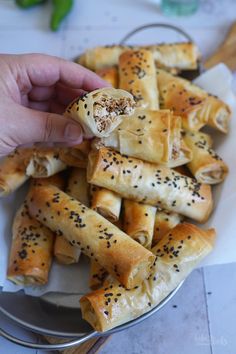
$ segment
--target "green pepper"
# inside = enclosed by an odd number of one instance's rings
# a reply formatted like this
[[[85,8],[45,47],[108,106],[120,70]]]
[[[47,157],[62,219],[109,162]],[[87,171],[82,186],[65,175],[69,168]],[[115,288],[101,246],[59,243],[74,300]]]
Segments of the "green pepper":
[[[53,13],[52,13],[50,26],[53,31],[57,31],[62,21],[71,10],[73,5],[73,0],[53,0]]]
[[[36,5],[41,4],[47,0],[16,0],[16,3],[19,7],[24,8],[28,8]]]

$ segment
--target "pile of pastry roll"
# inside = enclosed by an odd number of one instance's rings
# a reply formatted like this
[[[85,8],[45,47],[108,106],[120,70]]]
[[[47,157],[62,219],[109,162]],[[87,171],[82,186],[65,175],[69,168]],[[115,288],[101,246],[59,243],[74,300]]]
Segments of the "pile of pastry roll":
[[[196,69],[199,56],[196,46],[190,42],[178,44],[131,48],[118,46],[100,47],[90,50],[80,57],[79,62],[100,75],[114,87],[93,91],[72,102],[65,112],[65,116],[77,120],[83,128],[85,139],[82,144],[71,148],[45,148],[36,146],[25,149],[18,149],[0,164],[0,196],[8,195],[30,178],[30,187],[24,202],[16,214],[13,224],[13,236],[7,277],[15,283],[41,285],[47,282],[53,256],[63,264],[77,263],[81,252],[91,260],[91,273],[89,281],[92,292],[81,297],[82,316],[98,331],[105,331],[131,320],[152,309],[180,284],[201,260],[212,250],[215,234],[215,229],[205,230],[183,219],[187,218],[199,223],[207,221],[213,209],[212,185],[222,182],[228,173],[227,166],[214,150],[212,138],[199,130],[207,125],[227,134],[231,110],[225,103],[184,79],[172,74],[185,70]]]

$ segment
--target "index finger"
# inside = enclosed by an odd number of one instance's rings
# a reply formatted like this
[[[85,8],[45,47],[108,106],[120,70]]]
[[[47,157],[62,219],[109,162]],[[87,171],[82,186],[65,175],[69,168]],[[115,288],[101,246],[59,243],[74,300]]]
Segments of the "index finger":
[[[21,59],[20,60],[21,66],[23,66],[32,84],[38,86],[51,86],[60,81],[62,84],[75,89],[82,89],[86,91],[92,91],[99,88],[110,86],[109,84],[94,73],[78,64],[57,57],[41,54],[30,54],[28,55],[22,55],[18,56],[17,60]]]

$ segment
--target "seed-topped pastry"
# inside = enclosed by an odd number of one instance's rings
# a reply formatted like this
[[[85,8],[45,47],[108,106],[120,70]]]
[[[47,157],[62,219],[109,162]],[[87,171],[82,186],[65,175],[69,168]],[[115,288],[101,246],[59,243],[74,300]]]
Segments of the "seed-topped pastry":
[[[67,184],[66,190],[65,190],[67,194],[79,201],[86,206],[89,206],[89,185],[87,181],[86,170],[87,169],[79,168],[72,168],[70,172]]]
[[[67,166],[76,167],[86,168],[87,164],[87,160],[88,154],[90,150],[91,142],[90,140],[85,140],[80,144],[72,147],[68,147],[68,148],[64,147],[59,149],[59,157]]]
[[[218,98],[210,95],[205,91],[187,80],[172,75],[163,70],[157,69],[157,83],[160,94],[160,103],[162,108],[173,110],[174,114],[180,115],[183,121],[183,125],[186,130],[197,131],[205,125],[211,126],[224,133],[227,133],[231,114],[229,106]]]
[[[95,290],[101,287],[102,286],[104,281],[108,275],[108,273],[99,263],[94,261],[95,260],[91,260],[90,267],[89,283],[89,287],[93,290]]]
[[[113,148],[123,154],[139,158],[145,161],[162,164],[169,167],[175,167],[191,161],[192,156],[192,152],[184,142],[181,135],[182,122],[181,117],[173,115],[171,111],[167,110],[160,110],[156,111],[152,110],[143,110],[139,109],[130,117],[125,117],[120,125],[106,138],[101,138],[99,142],[95,141],[94,145],[102,145]]]
[[[14,219],[12,231],[12,242],[8,269],[7,274],[8,279],[17,284],[32,285],[42,285],[47,283],[53,255],[53,247],[54,235],[51,230],[50,230],[35,219],[29,215],[27,203],[25,201],[16,214]]]
[[[171,212],[163,210],[158,210],[155,217],[154,233],[152,243],[152,247],[154,247],[162,238],[162,237],[177,225],[181,222],[182,222],[184,218],[180,215],[174,212]]]
[[[150,276],[140,285],[130,290],[125,289],[122,285],[115,281],[106,282],[103,288],[92,292],[82,297],[80,301],[82,314],[83,318],[96,330],[102,332],[134,319],[149,311],[158,304],[185,279],[194,268],[212,249],[215,236],[215,229],[202,230],[194,225],[185,223],[177,226],[163,237],[163,239],[151,250],[156,257]]]
[[[92,185],[91,186],[90,192],[91,196],[91,209],[95,210],[97,212],[111,222],[117,222],[119,218],[121,209],[122,198],[116,193],[107,189]]]
[[[74,245],[80,248],[85,255],[96,261],[125,286],[131,288],[141,283],[147,277],[150,272],[150,267],[154,261],[154,257],[152,253],[133,240],[127,235],[103,217],[94,211],[88,208],[78,201],[53,186],[47,187],[39,187],[32,189],[28,197],[29,211],[31,215],[55,232],[56,234],[63,235]]]
[[[38,178],[49,177],[61,171],[66,169],[67,165],[60,159],[59,153],[59,149],[53,148],[47,148],[41,147],[43,148],[38,148],[34,149],[34,150],[26,168],[26,172],[27,176],[32,176],[30,177]]]
[[[154,231],[155,216],[157,208],[152,206],[125,199],[123,205],[124,210],[123,215],[123,228],[125,232],[135,240],[144,246],[145,248],[150,249],[152,244],[152,240]]]
[[[98,70],[96,70],[96,73],[102,78],[106,81],[111,84],[112,87],[117,88],[118,88],[119,76],[118,68],[115,66],[111,67],[109,67]]]
[[[189,42],[182,42],[178,43],[165,43],[157,45],[141,46],[133,46],[115,45],[101,46],[89,49],[82,55],[78,59],[78,63],[92,70],[96,70],[118,65],[119,56],[124,52],[128,50],[137,50],[146,49],[152,52],[155,62],[156,66],[169,69],[186,70],[190,70],[197,69],[200,56],[199,50],[195,43]]]
[[[26,167],[29,160],[32,154],[32,149],[21,148],[16,150],[4,158],[0,163],[0,197],[6,196],[13,192],[17,189],[29,178],[26,174]]]
[[[191,149],[193,156],[192,160],[187,164],[188,167],[191,172],[199,182],[209,184],[216,184],[222,182],[228,174],[228,167],[219,155],[211,148],[212,144],[209,144],[209,140],[207,134],[199,132],[185,132],[184,136],[184,140],[188,147]]]
[[[157,87],[157,83],[155,79],[155,73],[156,71],[153,56],[151,52],[147,50],[141,49],[143,50],[130,50],[125,52],[120,56],[119,61],[119,87],[130,92],[133,96],[135,101],[138,108],[159,109],[159,96]]]
[[[112,88],[103,88],[91,92],[77,99],[70,104],[66,110],[65,115],[66,116],[75,120],[81,124],[85,138],[90,138],[94,136],[101,137],[106,137],[121,123],[123,116],[133,114],[135,106],[135,102],[131,94],[123,90]]]
[[[146,204],[148,204],[179,213],[202,223],[207,220],[212,210],[212,195],[210,186],[201,184],[194,179],[180,174],[171,169],[158,164],[153,164],[124,155],[122,155],[113,150],[105,148],[98,150],[90,151],[87,174],[88,182],[114,191],[123,197]]]

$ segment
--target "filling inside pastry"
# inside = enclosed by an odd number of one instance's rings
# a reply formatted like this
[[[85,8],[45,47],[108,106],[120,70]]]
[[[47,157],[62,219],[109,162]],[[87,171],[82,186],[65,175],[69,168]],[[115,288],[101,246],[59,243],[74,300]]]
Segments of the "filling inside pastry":
[[[173,142],[171,153],[171,159],[175,160],[179,157],[180,153],[180,151],[178,145]]]
[[[33,276],[23,275],[17,275],[19,276],[9,277],[7,278],[11,280],[16,284],[19,285],[25,284],[23,285],[32,285],[36,284],[36,285],[40,284],[44,284],[45,283],[44,279],[37,278]]]
[[[216,117],[216,122],[217,126],[219,126],[223,131],[227,131],[228,127],[228,118],[229,114],[228,113],[225,109],[221,109],[218,113]]]
[[[143,232],[139,232],[134,235],[134,239],[141,244],[141,245],[146,246],[146,245],[148,241],[148,239],[146,235]]]
[[[218,168],[212,169],[213,168],[206,169],[202,172],[201,172],[199,177],[201,178],[202,182],[207,183],[215,183],[222,180],[224,176],[224,170],[220,167],[216,167]]]
[[[123,115],[131,115],[134,111],[134,107],[135,105],[132,99],[127,97],[118,98],[114,98],[104,95],[95,101],[93,108],[93,115],[99,132],[103,132],[109,130],[111,124],[115,121],[118,116]]]
[[[95,312],[89,301],[86,299],[84,299],[82,303],[81,301],[81,304],[83,308],[83,314],[84,314],[83,318],[87,321],[98,331],[102,331],[102,328],[98,320]]]
[[[31,176],[32,175],[36,175],[40,177],[48,174],[48,160],[43,157],[34,157],[34,158],[30,160],[30,162],[27,167],[26,171],[27,175]]]

